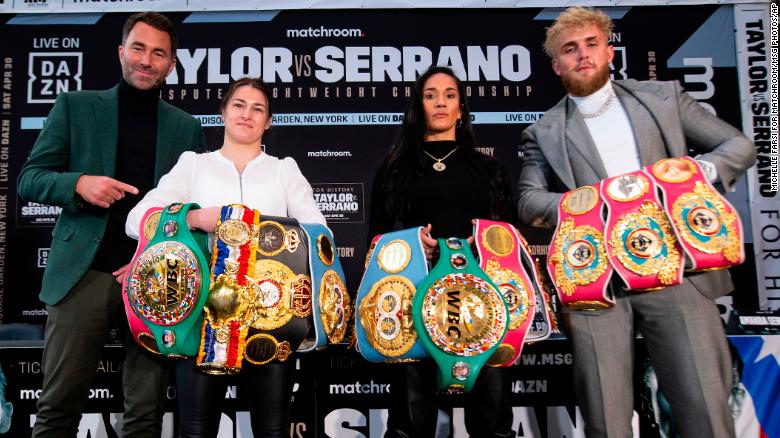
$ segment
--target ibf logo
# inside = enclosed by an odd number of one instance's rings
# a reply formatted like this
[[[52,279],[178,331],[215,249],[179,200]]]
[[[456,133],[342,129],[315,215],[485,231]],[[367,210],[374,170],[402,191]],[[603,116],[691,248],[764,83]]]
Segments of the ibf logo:
[[[37,53],[30,53],[29,60],[28,103],[53,103],[59,93],[70,91],[81,90],[82,83],[81,79],[82,71],[82,52],[39,52]]]
[[[37,267],[40,268],[45,268],[47,265],[48,253],[49,255],[50,248],[38,248],[38,258]]]

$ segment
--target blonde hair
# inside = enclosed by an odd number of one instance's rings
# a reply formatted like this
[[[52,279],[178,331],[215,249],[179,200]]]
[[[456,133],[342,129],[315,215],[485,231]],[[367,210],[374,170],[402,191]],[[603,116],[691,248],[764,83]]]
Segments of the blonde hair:
[[[546,29],[546,39],[543,46],[546,53],[550,58],[556,57],[558,38],[562,32],[591,25],[596,25],[608,38],[614,28],[614,24],[609,16],[600,10],[588,7],[581,7],[577,6],[568,8],[557,17],[552,25]]]

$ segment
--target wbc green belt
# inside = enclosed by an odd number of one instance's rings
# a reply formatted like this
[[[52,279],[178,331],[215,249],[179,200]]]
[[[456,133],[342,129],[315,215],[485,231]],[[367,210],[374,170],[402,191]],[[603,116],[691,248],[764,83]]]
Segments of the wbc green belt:
[[[146,248],[139,256],[131,267],[127,280],[127,293],[130,306],[145,323],[154,337],[160,354],[175,357],[196,355],[200,341],[200,327],[202,319],[202,310],[206,300],[209,287],[207,253],[207,235],[200,231],[190,231],[185,220],[188,210],[200,208],[197,204],[187,204],[175,203],[163,209],[156,232]]]
[[[495,351],[506,334],[508,325],[508,308],[498,289],[476,262],[465,239],[437,239],[441,257],[431,272],[419,285],[414,299],[412,312],[414,325],[424,346],[438,364],[438,384],[440,389],[445,389],[451,392],[470,391],[482,367]]]

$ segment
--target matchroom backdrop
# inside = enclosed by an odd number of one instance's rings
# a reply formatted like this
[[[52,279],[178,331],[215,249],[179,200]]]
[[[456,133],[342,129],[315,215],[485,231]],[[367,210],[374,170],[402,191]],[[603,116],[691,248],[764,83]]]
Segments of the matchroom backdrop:
[[[275,116],[264,148],[270,155],[293,157],[314,188],[316,200],[334,234],[351,293],[358,287],[366,250],[372,174],[397,137],[402,113],[416,75],[433,63],[451,66],[466,83],[479,149],[504,163],[516,179],[522,157],[519,146],[521,132],[565,94],[542,49],[544,30],[561,10],[542,8],[480,9],[390,9],[247,11],[206,11],[198,1],[119,2],[96,6],[80,2],[0,0],[0,65],[2,84],[0,107],[0,323],[44,324],[47,312],[37,296],[59,207],[32,203],[17,197],[15,180],[57,95],[68,90],[112,88],[121,77],[116,48],[120,41],[122,23],[131,11],[151,7],[167,11],[180,33],[177,68],[167,79],[160,97],[201,119],[211,148],[218,148],[223,135],[216,107],[230,80],[245,76],[262,76],[272,89]],[[774,256],[780,236],[777,220],[777,142],[771,147],[770,115],[777,121],[777,107],[770,107],[769,4],[749,1],[743,5],[684,5],[605,8],[617,24],[610,39],[615,48],[613,79],[677,80],[706,108],[746,132],[757,143],[760,164],[727,195],[741,213],[745,227],[748,262],[732,270],[738,290],[723,300],[723,309],[767,309],[780,307],[780,265]],[[301,392],[296,392],[297,436],[379,436],[387,399],[381,367],[363,368],[357,357],[338,346],[333,352],[299,360]],[[572,358],[561,341],[533,346],[516,369],[516,427],[527,436],[553,436],[581,425],[571,399],[568,369]],[[34,413],[35,385],[41,386],[35,368],[37,354],[0,351],[0,364],[9,380],[6,395],[25,415]],[[106,383],[96,383],[96,400],[121,396],[115,380],[118,353],[109,347],[104,371]],[[121,404],[90,404],[96,416],[91,424],[115,425]],[[550,235],[533,229],[520,229],[543,264]],[[238,435],[246,412],[226,415]],[[641,426],[649,435],[655,415],[650,407]],[[457,430],[458,400],[454,400],[450,412]],[[550,419],[565,412],[565,427]],[[27,419],[12,426],[29,432]],[[536,411],[518,411],[520,406],[537,406]]]

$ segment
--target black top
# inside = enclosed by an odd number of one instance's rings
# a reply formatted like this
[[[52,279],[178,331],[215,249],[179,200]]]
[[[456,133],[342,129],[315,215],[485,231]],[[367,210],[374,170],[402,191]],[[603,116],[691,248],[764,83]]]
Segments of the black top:
[[[139,195],[126,194],[124,198],[112,204],[108,211],[107,227],[91,268],[103,272],[112,272],[130,261],[135,251],[137,242],[125,234],[125,221],[130,210],[154,186],[154,174],[156,155],[157,125],[157,108],[160,89],[140,90],[131,86],[123,79],[118,86],[118,131],[116,165],[114,178],[139,189]]]
[[[419,226],[432,225],[431,234],[434,238],[458,237],[465,238],[473,234],[471,219],[480,218],[514,222],[510,212],[514,211],[507,171],[502,164],[477,152],[459,148],[441,163],[447,166],[444,171],[438,172],[431,166],[437,161],[425,155],[426,161],[409,183],[406,194],[409,198],[408,212],[388,211],[386,203],[388,194],[383,185],[383,166],[377,171],[372,190],[369,226],[369,240],[377,234]],[[437,158],[443,158],[458,145],[455,141],[424,142],[424,150]],[[496,197],[507,205],[491,206],[489,193],[491,178],[498,182],[498,190],[503,192]],[[476,167],[473,161],[481,161],[482,166]]]

